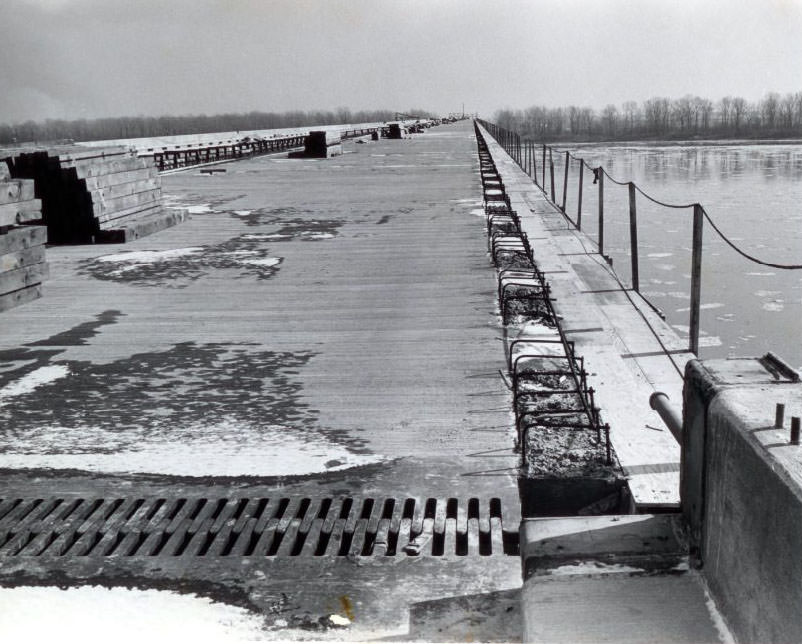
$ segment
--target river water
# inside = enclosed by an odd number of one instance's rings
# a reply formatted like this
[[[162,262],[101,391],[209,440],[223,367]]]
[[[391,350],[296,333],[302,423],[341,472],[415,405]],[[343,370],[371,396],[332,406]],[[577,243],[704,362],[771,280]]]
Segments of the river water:
[[[593,166],[603,164],[608,173],[619,182],[634,181],[642,190],[660,200],[677,204],[701,203],[722,232],[746,253],[771,263],[802,264],[802,144],[655,144],[641,144],[580,144],[566,148]],[[802,270],[783,270],[754,263],[736,254],[706,222],[703,235],[703,264],[700,357],[758,356],[772,350],[796,368],[802,368]],[[640,290],[643,295],[663,312],[671,325],[683,336],[688,336],[692,208],[672,209],[658,206],[637,194]],[[612,256],[614,268],[625,284],[631,285],[628,188],[604,180],[605,230],[605,254]],[[593,175],[585,168],[583,186],[582,229],[598,242],[598,186],[593,184]],[[566,211],[573,220],[577,217],[579,164],[570,162]],[[564,155],[554,155],[557,203],[563,201]],[[541,151],[536,156],[538,180],[542,177]]]

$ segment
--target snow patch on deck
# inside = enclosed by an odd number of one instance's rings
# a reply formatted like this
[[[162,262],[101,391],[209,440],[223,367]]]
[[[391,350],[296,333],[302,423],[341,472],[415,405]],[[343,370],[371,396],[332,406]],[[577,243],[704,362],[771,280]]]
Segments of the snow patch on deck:
[[[195,204],[197,205],[181,206],[186,208],[190,214],[203,214],[210,213],[214,212],[209,204]]]
[[[163,434],[143,436],[135,430],[112,431],[93,426],[75,427],[43,426],[20,437],[0,455],[0,468],[69,469],[94,472],[133,474],[157,474],[194,477],[211,476],[296,476],[335,471],[382,461],[382,457],[373,454],[356,454],[320,435],[299,432],[290,428],[274,425],[257,427],[231,421],[209,425],[165,428]]]
[[[265,257],[261,258],[249,259],[244,259],[239,262],[245,264],[265,266],[274,266],[280,264],[283,258],[273,257]]]
[[[34,587],[0,588],[0,642],[44,642],[73,641],[106,643],[110,641],[131,642],[154,641],[237,643],[271,639],[265,619],[247,610],[194,595],[151,589],[106,588],[98,586],[86,586],[64,589],[50,586]]]
[[[4,406],[9,398],[30,393],[40,386],[54,381],[67,376],[69,373],[69,368],[64,365],[49,365],[37,369],[27,374],[21,378],[8,384],[0,389],[0,407]]]
[[[131,266],[166,261],[190,255],[205,250],[201,247],[189,247],[185,248],[172,249],[157,251],[150,250],[136,251],[128,251],[121,253],[110,255],[101,256],[95,259],[100,262],[123,263],[131,264]],[[125,270],[124,267],[118,270]]]

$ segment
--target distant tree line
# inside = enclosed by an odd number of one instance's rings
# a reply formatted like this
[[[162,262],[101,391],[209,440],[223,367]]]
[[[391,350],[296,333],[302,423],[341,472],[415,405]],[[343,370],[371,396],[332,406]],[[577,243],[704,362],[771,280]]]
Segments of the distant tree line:
[[[394,119],[396,112],[388,110],[351,111],[345,107],[332,111],[302,111],[231,113],[208,116],[198,115],[146,117],[142,116],[71,120],[51,119],[41,122],[28,121],[16,124],[0,124],[0,144],[13,144],[27,142],[79,141],[137,138],[233,131],[241,131],[366,122],[384,122]],[[408,114],[429,118],[435,116],[430,112],[419,110],[404,110]]]
[[[552,108],[533,106],[523,110],[499,110],[494,117],[495,123],[502,127],[515,130],[524,136],[541,141],[564,140],[623,140],[657,138],[665,139],[712,138],[793,138],[802,136],[802,92],[784,94],[770,93],[759,101],[750,102],[743,98],[727,96],[714,103],[709,99],[688,95],[677,99],[654,97],[642,102],[628,101],[619,106],[608,104],[599,113],[592,108],[574,106]]]

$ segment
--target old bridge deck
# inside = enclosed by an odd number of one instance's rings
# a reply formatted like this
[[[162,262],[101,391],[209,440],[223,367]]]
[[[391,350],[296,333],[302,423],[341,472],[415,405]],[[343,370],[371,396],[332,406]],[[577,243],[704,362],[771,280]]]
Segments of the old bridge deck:
[[[513,639],[521,635],[516,596],[521,568],[515,552],[519,515],[509,396],[499,373],[505,362],[495,310],[495,277],[486,255],[482,218],[471,213],[482,201],[472,124],[466,122],[405,140],[346,145],[346,155],[328,160],[290,160],[276,156],[240,161],[211,176],[193,170],[163,178],[163,191],[172,204],[192,207],[191,221],[129,245],[56,247],[47,250],[52,274],[43,299],[3,314],[0,353],[0,417],[5,428],[0,456],[9,538],[0,570],[3,582],[98,582],[190,590],[259,609],[282,638],[319,626],[318,620],[349,606],[352,627],[337,637],[387,636]],[[462,620],[468,605],[484,615],[479,624]]]

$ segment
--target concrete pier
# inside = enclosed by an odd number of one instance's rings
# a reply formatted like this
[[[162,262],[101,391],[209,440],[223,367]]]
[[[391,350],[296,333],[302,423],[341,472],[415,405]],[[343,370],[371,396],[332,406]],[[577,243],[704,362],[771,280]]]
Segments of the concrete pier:
[[[799,376],[769,354],[759,359],[708,360],[689,364],[686,376],[683,448],[683,513],[687,522],[691,551],[738,642],[789,642],[802,640],[802,622],[797,607],[802,599],[802,563],[797,555],[802,538],[802,449],[792,436],[793,419],[802,417],[802,387]],[[782,405],[784,414],[776,414],[777,405]]]

